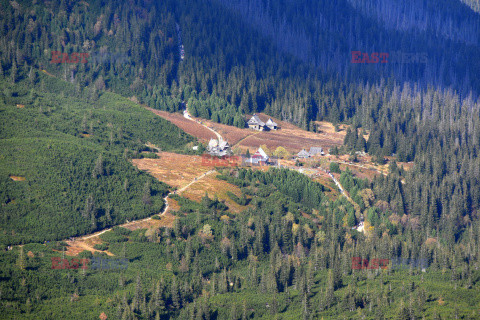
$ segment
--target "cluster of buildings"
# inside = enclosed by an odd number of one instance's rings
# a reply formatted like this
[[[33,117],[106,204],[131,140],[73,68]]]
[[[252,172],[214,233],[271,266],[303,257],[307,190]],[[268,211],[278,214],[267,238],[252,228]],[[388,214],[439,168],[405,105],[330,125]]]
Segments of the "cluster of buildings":
[[[230,146],[228,142],[223,140],[211,139],[208,144],[207,148],[207,152],[211,155],[220,157],[225,156],[231,156],[233,153]],[[265,165],[274,163],[275,161],[271,159],[264,150],[260,147],[255,153],[248,158],[245,158],[244,161],[246,164],[261,165]],[[297,159],[306,159],[311,157],[324,156],[325,153],[322,147],[311,147],[308,152],[306,149],[302,149],[296,156]]]
[[[255,114],[248,120],[247,124],[249,128],[254,130],[261,131],[273,130],[277,130],[278,126],[270,117],[265,124],[261,119]]]
[[[207,147],[207,151],[210,155],[215,156],[227,156],[232,155],[231,148],[227,141],[216,139],[210,139]],[[260,131],[277,130],[278,126],[270,117],[267,122],[263,122],[258,116],[259,115],[254,114],[247,122],[249,128]],[[259,148],[255,154],[249,158],[244,161],[252,164],[267,164],[270,160],[268,156],[262,148]]]
[[[244,163],[248,164],[255,165],[263,165],[274,164],[264,150],[260,147],[250,158],[245,159]]]
[[[210,139],[207,148],[207,152],[212,156],[223,157],[233,155],[231,148],[227,141],[220,139]],[[271,165],[276,163],[276,159],[271,159],[261,147],[250,157],[242,156],[242,162],[247,165]],[[258,115],[254,114],[247,122],[249,128],[255,130],[260,131],[277,130],[279,126],[270,117],[265,123],[260,119]],[[297,154],[295,158],[302,159],[319,156],[324,156],[325,153],[322,147],[311,147],[309,150],[303,149]]]
[[[208,153],[213,156],[227,156],[232,154],[232,152],[230,146],[227,141],[224,140],[210,139],[207,148]]]
[[[269,157],[267,153],[260,147],[254,154],[249,157],[242,156],[243,161],[242,162],[246,165],[273,165],[277,163],[277,159],[273,159]],[[207,150],[210,155],[221,157],[234,155],[227,141],[219,141],[215,139],[211,139],[207,147]],[[297,159],[305,159],[313,157],[322,156],[326,155],[322,147],[311,147],[309,151],[303,149],[294,157]]]
[[[321,155],[322,156],[326,155],[322,147],[311,147],[309,151],[305,150],[307,149],[303,149],[297,154],[297,158],[302,159],[304,159]]]
[[[227,156],[231,156],[233,153],[230,146],[227,141],[222,140],[220,141],[216,139],[211,139],[207,147],[207,152],[212,156],[222,157]],[[274,164],[277,162],[270,158],[264,150],[260,147],[254,154],[249,157],[242,156],[242,162],[247,165],[269,165]]]

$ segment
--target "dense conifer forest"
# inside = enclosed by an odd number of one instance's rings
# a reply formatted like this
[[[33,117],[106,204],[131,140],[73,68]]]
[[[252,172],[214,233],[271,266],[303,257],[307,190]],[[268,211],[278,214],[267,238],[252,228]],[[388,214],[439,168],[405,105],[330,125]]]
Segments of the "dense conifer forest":
[[[27,79],[13,85],[3,81],[0,105],[2,124],[0,135],[2,154],[0,192],[2,200],[1,221],[2,228],[11,232],[1,234],[2,243],[20,243],[36,241],[57,240],[90,232],[121,223],[128,219],[142,218],[160,211],[164,205],[162,199],[167,191],[167,186],[130,166],[129,159],[140,156],[140,151],[150,151],[144,143],[150,142],[165,150],[183,150],[184,145],[194,139],[169,123],[128,100],[117,95],[106,92],[93,97],[83,91],[76,92],[73,85],[59,81],[47,75],[32,73],[32,78],[37,77],[38,83],[32,84]],[[27,179],[19,183],[12,180],[10,176],[18,176]]]
[[[480,209],[480,21],[478,1],[377,0],[301,1],[206,0],[54,1],[18,0],[0,2],[0,242],[3,249],[0,253],[0,313],[4,319],[97,319],[103,311],[111,319],[459,319],[479,319]],[[175,194],[180,209],[176,210],[174,226],[149,232],[116,228],[101,235],[100,251],[108,251],[129,262],[126,270],[52,269],[51,259],[66,249],[62,239],[87,234],[161,212],[169,186],[132,166],[131,159],[154,155],[147,143],[166,151],[188,154],[195,139],[141,106],[179,113],[186,107],[192,116],[242,128],[248,115],[259,111],[316,132],[316,120],[349,125],[340,153],[368,152],[379,165],[390,159],[388,175],[379,174],[372,180],[362,179],[332,163],[330,167],[351,197],[330,198],[327,187],[288,169],[252,170],[240,168],[217,170],[217,177],[238,187],[242,195],[228,194],[233,201],[249,208],[237,214],[215,196],[206,194],[199,203]],[[355,257],[371,261],[388,258],[410,261],[405,268],[352,268]],[[390,63],[352,63],[352,51],[389,53]],[[84,252],[77,259],[110,258],[104,253]],[[366,233],[354,229],[363,217]],[[405,170],[396,163],[413,163],[413,169]],[[413,261],[426,261],[427,268],[415,266]]]

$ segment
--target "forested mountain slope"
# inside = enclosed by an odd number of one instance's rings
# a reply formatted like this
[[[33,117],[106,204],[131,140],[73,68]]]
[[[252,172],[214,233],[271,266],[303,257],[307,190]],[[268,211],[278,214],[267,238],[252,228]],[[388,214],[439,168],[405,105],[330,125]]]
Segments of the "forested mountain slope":
[[[168,110],[179,110],[181,99],[188,100],[192,94],[201,100],[212,95],[222,98],[214,103],[208,103],[206,115],[211,118],[214,112],[229,114],[220,117],[220,121],[231,124],[236,114],[244,112],[263,111],[311,129],[308,122],[315,120],[345,121],[353,118],[356,108],[352,103],[338,104],[344,94],[356,91],[356,83],[376,83],[393,76],[402,88],[404,81],[415,81],[424,91],[429,84],[440,90],[450,86],[465,97],[472,89],[475,97],[480,86],[475,76],[479,72],[479,34],[480,16],[456,1],[442,1],[434,7],[427,1],[413,0],[406,2],[387,1],[382,5],[367,1],[316,1],[276,2],[238,0],[234,1],[167,1],[159,2],[137,1],[104,2],[96,1],[84,2],[64,1],[58,6],[51,2],[33,4],[29,1],[2,2],[2,66],[5,71],[34,65],[44,68],[79,86],[113,89],[125,95],[132,95]],[[392,54],[421,54],[420,60],[373,64],[352,64],[351,51],[386,52]],[[89,63],[52,63],[52,50],[65,53],[86,52],[92,54]],[[185,60],[180,60],[176,23],[180,26],[186,54]]]
[[[0,252],[0,314],[11,319],[65,318],[74,319],[97,318],[104,312],[111,319],[217,319],[282,318],[286,319],[351,318],[383,319],[454,318],[477,319],[480,257],[480,191],[479,15],[457,0],[428,1],[424,0],[392,1],[358,0],[324,1],[177,0],[155,1],[42,1],[0,1],[0,226],[1,245],[59,239],[90,232],[161,211],[168,186],[133,168],[128,159],[139,156],[148,141],[165,150],[184,151],[193,138],[145,110],[135,102],[174,112],[184,108],[184,101],[193,115],[241,127],[244,114],[262,111],[315,131],[314,119],[350,124],[343,152],[367,151],[381,164],[390,156],[389,174],[367,181],[337,167],[338,179],[353,200],[327,193],[326,187],[295,171],[274,169],[268,171],[240,169],[219,170],[219,178],[237,186],[242,194],[231,199],[250,206],[246,211],[236,214],[214,196],[204,195],[199,203],[177,196],[174,228],[129,231],[117,228],[102,235],[100,248],[128,260],[127,270],[79,269],[53,270],[50,258],[60,258],[64,243],[31,244]],[[351,51],[426,53],[427,62],[351,64]],[[404,259],[408,261],[406,269],[354,267],[354,258],[370,261]],[[395,160],[415,163],[409,172],[397,167]],[[90,55],[84,62],[73,58],[75,53]],[[365,234],[355,227],[364,216]],[[411,263],[426,260],[425,271]],[[92,258],[92,254],[83,252],[78,258]],[[185,58],[179,56],[184,44]]]
[[[218,177],[238,186],[243,194],[234,201],[249,201],[252,205],[242,213],[233,214],[223,202],[205,195],[198,203],[176,195],[172,197],[180,204],[173,228],[164,227],[151,231],[116,228],[100,236],[103,250],[107,249],[116,256],[111,258],[102,253],[93,257],[89,252],[82,252],[76,259],[105,259],[103,264],[125,257],[128,268],[102,267],[91,260],[87,268],[52,268],[51,258],[61,258],[62,243],[46,245],[30,244],[8,251],[0,251],[0,266],[2,298],[0,308],[5,319],[69,318],[74,319],[97,318],[103,313],[113,319],[255,319],[280,317],[284,319],[338,319],[411,319],[416,318],[451,319],[453,314],[466,319],[478,319],[478,246],[480,235],[478,224],[468,230],[468,245],[458,244],[446,245],[443,240],[434,236],[430,238],[418,231],[415,219],[384,218],[390,209],[371,192],[372,183],[354,177],[348,170],[341,173],[340,181],[350,193],[366,210],[366,222],[371,226],[365,234],[351,228],[356,219],[354,206],[344,197],[329,198],[325,193],[325,188],[304,175],[287,169],[272,169],[268,171],[229,168],[221,171]],[[388,265],[379,268],[378,259],[386,259]],[[362,258],[360,267],[355,267],[354,258]],[[69,266],[75,262],[74,258],[67,258]],[[393,259],[403,261],[394,266]],[[422,259],[426,270],[421,271]]]
[[[229,8],[273,41],[280,49],[293,55],[309,65],[319,67],[330,75],[336,74],[348,81],[364,81],[377,82],[392,75],[399,81],[415,80],[425,88],[428,84],[442,87],[451,86],[466,93],[473,88],[478,91],[478,80],[474,75],[478,73],[479,64],[473,56],[478,56],[480,33],[480,16],[456,1],[438,1],[434,2],[417,0],[405,1],[370,1],[366,0],[318,1],[261,1],[245,0],[223,1],[218,2]],[[353,51],[390,53],[389,63],[371,66],[351,64]],[[424,54],[426,58],[409,60],[401,54]]]
[[[134,168],[128,160],[132,157],[138,157],[140,151],[148,150],[144,143],[150,142],[165,150],[180,150],[193,139],[168,122],[154,115],[131,101],[111,93],[103,93],[92,97],[84,90],[75,93],[74,86],[33,70],[30,80],[24,80],[13,85],[1,80],[0,107],[0,146],[2,153],[0,164],[0,222],[2,229],[1,242],[5,244],[62,239],[101,229],[130,220],[144,217],[160,212],[164,204],[162,198],[167,193],[167,186]]]
[[[479,16],[457,1],[440,1],[434,7],[427,1],[419,0],[404,2],[386,1],[381,5],[374,1],[301,2],[231,1],[162,1],[81,2],[64,1],[58,6],[52,2],[34,3],[27,1],[2,2],[1,71],[12,84],[27,78],[36,67],[44,68],[92,96],[103,90],[112,90],[162,109],[177,112],[186,101],[192,114],[224,123],[242,126],[242,114],[263,111],[315,131],[312,119],[352,123],[355,132],[345,141],[350,150],[367,151],[382,162],[383,156],[396,155],[399,161],[416,161],[415,169],[408,174],[406,186],[377,189],[385,200],[397,199],[392,204],[393,212],[418,217],[423,222],[420,226],[427,235],[436,230],[452,241],[459,239],[472,220],[476,220],[480,204],[478,165],[480,129],[478,94],[479,38]],[[395,51],[427,54],[427,63],[351,64],[350,50],[370,52]],[[51,63],[52,50],[66,53],[85,52],[97,57],[85,63]],[[180,59],[177,23],[181,31],[186,59]],[[371,133],[367,144],[359,140],[359,126]]]
[[[480,12],[480,2],[477,0],[461,0],[462,2],[466,4],[474,10],[474,11],[479,12]]]

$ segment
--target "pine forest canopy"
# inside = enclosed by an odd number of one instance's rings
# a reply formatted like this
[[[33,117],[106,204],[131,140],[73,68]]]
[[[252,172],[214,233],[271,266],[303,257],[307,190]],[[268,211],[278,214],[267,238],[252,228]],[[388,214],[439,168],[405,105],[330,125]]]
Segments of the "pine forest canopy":
[[[6,319],[97,318],[104,313],[110,319],[307,319],[453,319],[479,319],[480,207],[480,21],[478,0],[338,0],[269,1],[265,0],[125,0],[57,1],[15,0],[0,2],[0,244],[14,248],[0,252],[0,314]],[[367,152],[378,165],[389,159],[388,172],[364,180],[338,162],[328,164],[332,175],[343,187],[349,198],[337,195],[335,185],[288,169],[252,170],[239,167],[216,171],[214,178],[235,187],[236,192],[225,192],[228,201],[207,193],[197,202],[176,193],[173,226],[131,231],[117,227],[99,236],[95,257],[128,259],[126,270],[51,269],[51,258],[58,258],[66,247],[60,240],[86,234],[159,213],[166,207],[163,199],[171,187],[132,166],[131,159],[154,155],[147,143],[166,151],[193,154],[191,146],[199,142],[142,106],[178,113],[187,107],[191,115],[244,129],[249,115],[262,112],[314,132],[316,120],[348,125],[343,146],[330,153]],[[411,266],[403,270],[352,270],[353,257],[368,261],[399,258],[429,263],[426,271]],[[368,54],[389,52],[389,63],[352,63],[352,51]],[[91,252],[81,252],[77,259],[94,258]],[[411,170],[402,169],[406,162],[414,162]],[[227,202],[245,209],[237,213]]]

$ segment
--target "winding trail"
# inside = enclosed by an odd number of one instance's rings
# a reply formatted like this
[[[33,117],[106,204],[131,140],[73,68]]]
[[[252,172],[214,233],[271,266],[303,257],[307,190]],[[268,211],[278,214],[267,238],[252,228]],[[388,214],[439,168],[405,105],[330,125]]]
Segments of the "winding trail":
[[[211,170],[196,177],[190,182],[186,185],[179,189],[170,192],[163,198],[165,202],[165,206],[160,213],[147,218],[142,219],[128,222],[117,226],[127,228],[136,224],[140,224],[151,219],[156,216],[164,216],[168,212],[169,206],[168,199],[171,194],[179,194],[186,190],[193,184],[199,181],[209,175],[215,172],[215,170]],[[93,246],[85,241],[87,240],[98,237],[106,232],[112,230],[112,228],[108,228],[101,231],[88,235],[81,236],[76,238],[71,238],[68,240],[64,240],[72,247],[79,247],[85,250],[94,251],[100,251],[95,249],[94,250]],[[107,251],[103,251],[110,255],[114,255]]]
[[[345,196],[346,199],[354,206],[355,210],[359,213],[361,213],[361,210],[359,205],[350,197],[349,193],[345,190],[341,184],[329,170],[323,169],[318,169],[318,171],[323,171],[323,173],[327,174],[334,182],[340,191],[341,195]]]
[[[348,193],[343,187],[339,181],[337,180],[333,174],[329,172],[330,173],[328,173],[337,186],[340,190],[342,195],[346,197],[346,198],[354,207],[357,212],[361,213],[361,210],[358,204],[354,201],[353,200]]]
[[[154,215],[150,217],[138,220],[132,221],[128,221],[125,223],[117,226],[126,228],[131,227],[137,224],[142,224],[143,222],[150,221],[153,217],[158,216],[163,216],[167,213],[169,208],[169,204],[168,199],[171,194],[180,194],[188,188],[193,184],[204,178],[209,175],[215,172],[215,170],[211,170],[196,177],[190,182],[186,185],[179,189],[170,192],[163,198],[165,206],[160,214]],[[112,228],[108,228],[92,234],[64,240],[71,246],[82,247],[83,249],[93,251],[100,251],[95,249],[84,241],[98,237],[106,232],[112,230]],[[186,108],[183,113],[185,118],[200,124],[215,134],[220,142],[224,141],[222,136],[218,132],[202,123],[198,120],[194,118],[189,114]],[[110,255],[112,253],[106,252]]]
[[[332,173],[328,173],[331,178],[340,190],[340,192],[346,196],[347,198],[349,197],[345,192],[344,188],[343,187],[340,183],[334,176]]]
[[[243,142],[247,139],[258,134],[262,133],[262,131],[257,131],[259,132],[255,132],[245,137],[240,140],[233,146],[232,145],[232,149],[237,146],[241,143]]]
[[[199,124],[200,124],[212,132],[216,135],[219,142],[220,143],[224,141],[222,136],[216,131],[213,129],[202,123],[198,120],[192,117],[189,113],[187,109],[186,108],[183,112],[184,117],[189,120],[193,121]]]
[[[346,198],[353,206],[356,212],[361,215],[361,209],[359,205],[350,197],[348,193],[343,187],[341,184],[335,177],[332,173],[326,170],[322,170],[329,175],[336,185],[340,190],[342,195],[346,197]],[[357,231],[365,233],[363,220],[362,219],[358,225],[353,228],[357,230]]]
[[[183,112],[184,117],[189,120],[193,121],[203,126],[215,134],[220,143],[221,142],[224,141],[223,137],[216,131],[210,127],[204,124],[200,121],[192,117],[189,113],[187,109],[186,108]],[[231,148],[232,150],[242,142],[249,138],[258,134],[262,132],[260,130],[259,132],[255,132],[245,137],[240,140],[234,145]]]
[[[215,172],[215,170],[211,170],[205,173],[204,173],[198,177],[194,178],[190,183],[180,189],[177,190],[173,193],[179,194],[185,190],[193,184],[203,178]]]

